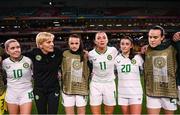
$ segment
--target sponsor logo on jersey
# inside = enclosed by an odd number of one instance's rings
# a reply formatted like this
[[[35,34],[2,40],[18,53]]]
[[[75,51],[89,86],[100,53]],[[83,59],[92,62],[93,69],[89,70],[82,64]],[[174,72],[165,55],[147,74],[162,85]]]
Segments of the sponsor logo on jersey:
[[[98,59],[94,58],[93,57],[93,61],[96,61]]]
[[[136,60],[134,59],[132,59],[131,62],[132,64],[136,64]]]
[[[6,68],[6,69],[10,69],[11,66],[7,65]]]
[[[110,55],[108,55],[107,58],[108,60],[112,60],[112,56]]]
[[[42,56],[40,55],[36,55],[35,59],[38,61],[40,61],[42,58]]]
[[[39,100],[39,96],[37,95],[35,95],[35,99],[38,100]]]
[[[122,61],[118,60],[117,59],[117,63],[120,63]]]
[[[58,97],[59,95],[59,93],[55,93],[55,96]]]
[[[23,65],[24,68],[29,68],[30,66],[26,61]]]
[[[55,57],[55,54],[54,54],[50,57],[53,58]]]

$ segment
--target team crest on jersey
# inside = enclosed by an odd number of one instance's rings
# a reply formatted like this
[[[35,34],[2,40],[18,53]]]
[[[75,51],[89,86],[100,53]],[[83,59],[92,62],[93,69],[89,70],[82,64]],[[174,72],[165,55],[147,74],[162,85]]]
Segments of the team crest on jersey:
[[[154,66],[158,68],[163,68],[166,64],[166,60],[162,57],[156,57],[154,60]]]
[[[132,64],[136,64],[136,60],[134,59],[132,59],[131,62]]]
[[[79,70],[81,68],[81,64],[78,60],[74,60],[73,63],[73,68],[77,70]]]
[[[23,64],[24,69],[25,68],[29,68],[30,65],[26,62]]]
[[[42,59],[41,55],[36,55],[35,59],[38,61],[40,61]]]
[[[110,55],[108,55],[107,58],[108,60],[112,60],[112,56]]]

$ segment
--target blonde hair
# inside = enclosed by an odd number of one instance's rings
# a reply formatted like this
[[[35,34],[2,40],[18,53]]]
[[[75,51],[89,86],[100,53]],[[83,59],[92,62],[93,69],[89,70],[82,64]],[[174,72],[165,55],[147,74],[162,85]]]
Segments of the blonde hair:
[[[54,35],[52,33],[46,32],[39,32],[36,37],[36,44],[38,48],[39,48],[39,47],[42,43],[50,38],[54,39]]]
[[[9,39],[5,42],[4,47],[5,45],[5,50],[7,51],[10,43],[16,42],[20,43],[15,39]]]

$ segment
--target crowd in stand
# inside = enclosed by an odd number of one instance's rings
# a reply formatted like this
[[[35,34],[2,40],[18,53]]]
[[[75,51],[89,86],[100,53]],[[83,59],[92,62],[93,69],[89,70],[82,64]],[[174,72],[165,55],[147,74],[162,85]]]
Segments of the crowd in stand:
[[[101,105],[104,105],[104,114],[113,114],[116,104],[116,99],[123,114],[141,114],[142,109],[143,95],[146,99],[147,114],[159,114],[162,108],[165,114],[173,114],[176,109],[179,102],[180,95],[179,82],[180,77],[179,76],[179,61],[180,35],[178,31],[172,38],[167,38],[165,30],[160,26],[154,26],[148,30],[148,45],[143,46],[143,48],[135,48],[142,51],[135,51],[134,48],[137,44],[131,36],[122,36],[121,39],[117,40],[117,48],[108,45],[109,39],[105,31],[97,31],[93,40],[94,44],[89,52],[85,48],[81,36],[77,34],[70,35],[66,41],[67,45],[65,49],[55,47],[55,37],[52,33],[46,32],[41,32],[37,34],[35,42],[34,41],[35,47],[28,51],[22,52],[23,48],[21,48],[20,42],[15,39],[8,39],[4,45],[4,49],[8,57],[1,54],[1,59],[0,84],[1,100],[6,100],[1,103],[1,113],[3,113],[6,108],[6,103],[9,114],[30,114],[32,107],[32,100],[34,99],[36,104],[37,110],[39,114],[57,114],[59,107],[59,98],[62,94],[62,103],[65,108],[66,114],[75,114],[75,106],[78,114],[86,114],[86,107],[89,96],[91,112],[94,114],[101,114]],[[141,79],[140,77],[142,73],[145,81],[145,86],[141,85]],[[118,83],[114,82],[117,77]],[[144,93],[142,87],[146,88]],[[34,83],[32,86],[32,79]]]

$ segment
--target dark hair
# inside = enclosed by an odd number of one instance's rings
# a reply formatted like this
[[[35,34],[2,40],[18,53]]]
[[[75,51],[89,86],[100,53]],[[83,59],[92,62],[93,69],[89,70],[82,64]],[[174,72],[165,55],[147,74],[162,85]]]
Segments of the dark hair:
[[[79,49],[75,52],[73,52],[77,54],[80,55],[80,60],[83,61],[84,54],[83,49],[84,51],[84,47],[83,42],[80,35],[76,34],[71,34],[68,39],[68,43],[69,42],[69,38],[73,38],[71,37],[76,38],[78,38],[80,40],[80,44]],[[72,51],[71,50],[71,52],[72,52]]]
[[[158,25],[157,25],[153,27],[149,30],[153,29],[154,30],[160,30],[161,32],[161,36],[165,35],[166,34],[164,28]]]
[[[130,51],[129,58],[130,60],[133,59],[136,54],[133,48],[131,48]],[[131,37],[127,36],[123,36],[120,40],[120,42],[118,43],[120,43],[122,39],[128,39],[132,44],[133,46],[133,39]],[[121,50],[121,52],[122,52],[122,51]]]

